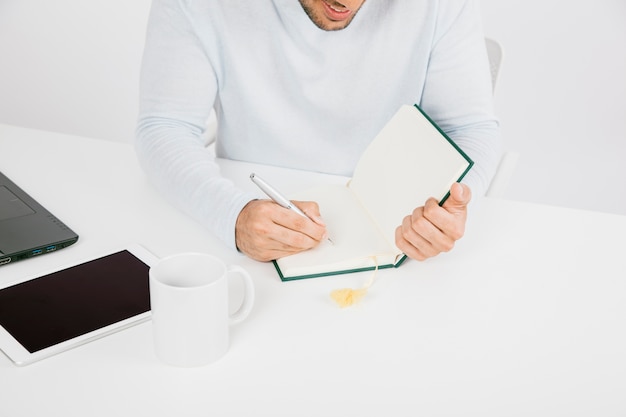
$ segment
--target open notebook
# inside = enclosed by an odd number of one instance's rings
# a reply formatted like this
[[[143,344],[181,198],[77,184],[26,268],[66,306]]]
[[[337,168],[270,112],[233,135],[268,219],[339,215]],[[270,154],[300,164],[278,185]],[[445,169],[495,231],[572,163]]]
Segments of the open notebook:
[[[318,203],[329,234],[335,245],[325,242],[313,249],[273,261],[282,281],[348,273],[378,268],[398,267],[406,257],[395,245],[395,230],[404,217],[433,197],[443,204],[453,183],[461,180],[473,165],[471,159],[417,106],[407,106],[400,108],[367,148],[359,160],[353,176],[347,185],[322,186],[306,190],[289,197],[293,199],[314,201]]]

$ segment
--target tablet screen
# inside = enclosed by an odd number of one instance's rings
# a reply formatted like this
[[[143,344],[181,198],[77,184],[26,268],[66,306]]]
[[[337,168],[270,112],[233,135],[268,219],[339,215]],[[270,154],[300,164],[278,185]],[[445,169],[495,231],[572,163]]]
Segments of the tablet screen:
[[[125,250],[84,263],[0,290],[0,326],[4,327],[26,350],[33,353],[150,310],[149,281],[149,267],[128,251]]]

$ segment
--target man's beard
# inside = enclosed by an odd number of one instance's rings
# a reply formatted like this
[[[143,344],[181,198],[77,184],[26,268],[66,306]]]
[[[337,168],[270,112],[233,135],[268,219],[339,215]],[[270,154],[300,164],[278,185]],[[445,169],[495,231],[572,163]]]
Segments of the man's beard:
[[[305,12],[314,24],[319,28],[326,31],[336,31],[345,29],[352,21],[358,12],[358,10],[346,21],[339,26],[333,26],[329,25],[327,21],[324,17],[319,15],[314,9],[307,4],[305,0],[299,0],[299,1]]]

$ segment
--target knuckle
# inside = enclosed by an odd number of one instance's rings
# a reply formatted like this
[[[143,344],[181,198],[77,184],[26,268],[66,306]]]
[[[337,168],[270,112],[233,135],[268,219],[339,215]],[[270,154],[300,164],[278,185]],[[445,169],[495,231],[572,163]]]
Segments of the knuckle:
[[[274,210],[275,209],[274,204],[270,204],[260,203],[262,204],[257,204],[255,208],[255,215],[258,216],[262,216],[262,218],[269,218]]]
[[[426,254],[422,251],[418,249],[414,249],[409,252],[411,253],[407,255],[411,257],[411,258],[420,261],[424,261],[430,257],[430,256]]]
[[[423,213],[425,218],[432,218],[437,215],[438,211],[441,208],[436,204],[427,204],[424,208]]]
[[[437,255],[440,251],[435,248],[431,246],[427,246],[423,248],[420,248],[420,250],[425,259],[433,257]]]
[[[254,234],[264,236],[268,236],[270,233],[270,227],[265,223],[258,223],[254,225],[253,230]]]
[[[308,241],[309,241],[305,235],[301,234],[296,234],[292,239],[291,243],[293,244],[291,245],[297,248],[306,248],[309,246]]]
[[[319,206],[317,202],[303,202],[302,205],[306,210],[307,212],[309,211],[318,212],[319,210]]]
[[[423,231],[427,228],[429,223],[430,223],[428,219],[424,217],[420,217],[413,219],[411,222],[411,228],[416,231]]]
[[[294,227],[298,230],[300,230],[304,229],[309,221],[309,220],[301,216],[297,215],[293,222]]]
[[[448,252],[452,250],[454,248],[455,244],[453,240],[446,240],[441,246],[441,251],[444,252]]]
[[[261,235],[265,236],[265,235],[269,234],[270,230],[270,223],[263,221],[255,221],[248,223],[242,227],[242,232],[250,236]]]
[[[461,239],[464,235],[464,228],[462,227],[456,227],[454,228],[453,228],[450,234],[451,236],[455,241]]]
[[[309,216],[314,215],[316,216],[319,215],[319,206],[316,202],[308,201],[296,201],[298,202],[294,202],[299,209]]]

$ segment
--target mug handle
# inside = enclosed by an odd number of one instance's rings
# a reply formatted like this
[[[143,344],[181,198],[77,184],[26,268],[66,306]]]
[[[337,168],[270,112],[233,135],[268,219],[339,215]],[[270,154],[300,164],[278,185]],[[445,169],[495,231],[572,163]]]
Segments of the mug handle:
[[[243,280],[244,284],[244,289],[245,291],[243,301],[238,310],[229,316],[229,324],[236,324],[244,320],[248,316],[252,309],[254,302],[254,287],[252,279],[248,272],[241,267],[236,265],[227,266],[227,272],[230,278],[233,274],[239,274]]]

